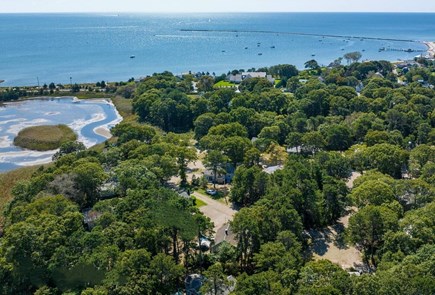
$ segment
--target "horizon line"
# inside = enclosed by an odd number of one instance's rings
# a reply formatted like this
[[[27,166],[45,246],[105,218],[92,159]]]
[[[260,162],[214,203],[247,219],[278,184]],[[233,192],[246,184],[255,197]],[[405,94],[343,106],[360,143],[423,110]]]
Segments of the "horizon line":
[[[376,14],[380,13],[393,14],[435,14],[435,11],[190,11],[171,11],[167,12],[161,11],[27,11],[1,12],[0,10],[0,14],[108,14],[106,13],[115,14],[233,14],[240,13],[245,14],[268,13],[272,14],[297,13],[308,13],[331,14],[342,14],[365,13],[369,13]]]

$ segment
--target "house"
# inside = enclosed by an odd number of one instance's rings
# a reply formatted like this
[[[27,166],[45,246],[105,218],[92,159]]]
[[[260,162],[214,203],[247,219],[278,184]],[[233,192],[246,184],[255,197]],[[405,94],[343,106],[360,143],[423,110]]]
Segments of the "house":
[[[231,182],[234,175],[235,170],[233,166],[231,164],[227,164],[224,170],[225,170],[226,173],[222,172],[218,172],[216,178],[216,183],[219,184],[224,184],[229,183]],[[205,178],[210,182],[213,183],[215,180],[215,176],[213,170],[207,169],[203,172]]]
[[[277,171],[280,170],[282,170],[284,168],[283,165],[276,165],[274,166],[270,166],[263,169],[264,172],[268,174],[272,174]]]
[[[268,74],[265,72],[245,72],[247,73],[243,73],[232,75],[234,74],[229,75],[227,78],[230,82],[237,83],[241,83],[243,80],[251,78],[266,78],[269,82],[273,84],[275,83],[275,79],[270,75],[266,75]]]
[[[218,172],[215,180],[215,176],[215,175],[213,171],[208,169],[204,171],[204,175],[208,181],[209,182],[214,183],[212,182],[216,181],[217,184],[223,184],[228,183],[226,175]]]
[[[200,291],[200,289],[203,284],[204,277],[202,275],[198,274],[189,274],[185,279],[185,283],[186,295],[197,295],[201,294]]]
[[[235,75],[230,75],[226,78],[231,82],[236,83],[241,83],[243,81],[243,77],[242,74],[237,74]]]
[[[230,223],[227,223],[217,230],[214,241],[213,242],[210,249],[212,253],[213,252],[216,253],[223,244],[227,243],[234,246],[237,246],[237,242],[235,233],[232,231]]]

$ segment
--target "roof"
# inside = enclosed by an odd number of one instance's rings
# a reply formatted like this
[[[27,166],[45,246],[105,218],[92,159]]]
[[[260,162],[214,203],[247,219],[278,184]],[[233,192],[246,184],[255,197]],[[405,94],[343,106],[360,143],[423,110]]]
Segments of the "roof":
[[[283,166],[281,165],[277,165],[275,166],[270,166],[263,169],[263,171],[269,174],[272,174],[278,170],[282,170],[283,168]]]
[[[266,72],[247,72],[243,75],[247,78],[249,77],[252,78],[266,78],[267,74]]]

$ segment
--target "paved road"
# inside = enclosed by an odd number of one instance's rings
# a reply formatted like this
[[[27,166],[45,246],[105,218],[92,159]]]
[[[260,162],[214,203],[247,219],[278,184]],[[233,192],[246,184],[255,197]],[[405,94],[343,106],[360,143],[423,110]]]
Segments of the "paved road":
[[[198,199],[208,204],[199,208],[199,209],[205,216],[209,217],[214,224],[214,231],[216,232],[228,222],[232,220],[234,215],[237,211],[232,208],[228,205],[228,206],[205,195],[197,192],[192,194]]]

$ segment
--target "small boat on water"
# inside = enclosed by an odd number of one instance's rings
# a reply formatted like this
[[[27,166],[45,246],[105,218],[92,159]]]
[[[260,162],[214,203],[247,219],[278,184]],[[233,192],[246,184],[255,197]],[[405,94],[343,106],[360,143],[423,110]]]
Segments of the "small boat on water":
[[[271,46],[272,49],[275,49],[275,46]]]
[[[247,47],[245,47],[245,50],[249,48]]]
[[[130,58],[130,59],[134,59],[135,57],[135,55],[131,55]]]
[[[259,56],[263,55],[261,54],[263,53],[258,53]]]

